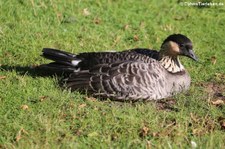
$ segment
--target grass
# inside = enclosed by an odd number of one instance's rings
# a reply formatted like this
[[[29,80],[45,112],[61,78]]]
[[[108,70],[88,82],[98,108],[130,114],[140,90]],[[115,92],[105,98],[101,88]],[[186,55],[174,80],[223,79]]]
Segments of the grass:
[[[193,142],[197,143],[197,148],[221,148],[225,147],[224,121],[225,109],[224,104],[215,106],[211,101],[220,97],[210,96],[218,91],[224,98],[225,63],[224,59],[225,49],[224,31],[225,19],[225,6],[200,7],[192,6],[183,6],[175,1],[165,1],[159,2],[155,0],[151,2],[144,0],[137,1],[133,0],[83,1],[56,0],[44,1],[29,0],[25,1],[18,0],[0,2],[0,77],[0,148],[133,148],[189,148],[194,147]],[[90,99],[81,94],[60,89],[56,77],[40,77],[29,67],[49,62],[40,57],[42,47],[53,47],[75,53],[93,51],[122,50],[137,47],[142,47],[158,49],[165,38],[172,33],[181,33],[186,35],[193,41],[196,53],[200,60],[199,64],[182,57],[182,62],[191,75],[192,79],[192,86],[188,93],[173,97],[172,111],[164,107],[160,108],[155,102],[145,103],[120,103],[112,101],[102,101]],[[170,100],[166,99],[165,104],[169,104]]]

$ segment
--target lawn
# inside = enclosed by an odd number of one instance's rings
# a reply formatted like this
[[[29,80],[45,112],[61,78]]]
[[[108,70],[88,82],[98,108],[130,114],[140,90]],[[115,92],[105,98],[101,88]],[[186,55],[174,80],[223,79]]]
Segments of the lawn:
[[[34,0],[8,0],[0,2],[0,114],[0,148],[132,148],[225,148],[225,61],[225,3],[221,0],[212,2],[222,2],[224,6],[211,6],[207,7],[189,6],[184,3],[180,3],[175,0],[150,1],[146,0],[89,0],[46,0],[42,1]],[[169,35],[174,33],[181,33],[187,36],[193,41],[195,53],[201,59],[198,63],[182,57],[181,61],[192,77],[192,84],[189,91],[158,102],[146,102],[126,103],[107,100],[103,101],[89,97],[78,92],[71,92],[60,88],[58,82],[58,76],[40,76],[33,68],[39,64],[51,62],[40,57],[42,48],[47,47],[62,49],[72,53],[114,50],[118,51],[138,47],[159,49],[164,39]]]

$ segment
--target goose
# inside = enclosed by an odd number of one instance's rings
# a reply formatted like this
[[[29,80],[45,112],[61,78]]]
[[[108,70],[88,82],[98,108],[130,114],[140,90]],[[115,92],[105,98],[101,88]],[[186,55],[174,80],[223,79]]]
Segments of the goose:
[[[194,54],[192,42],[189,38],[181,34],[172,34],[164,40],[159,51],[142,48],[138,48],[117,52],[94,52],[74,54],[56,49],[44,48],[42,52],[42,57],[55,61],[48,64],[43,64],[38,67],[45,70],[69,74],[65,81],[65,86],[73,91],[82,91],[86,92],[92,96],[107,99],[122,101],[156,100],[158,100],[169,97],[189,89],[191,81],[190,75],[181,63],[178,56],[185,56],[194,60],[194,61],[198,61],[198,57]]]

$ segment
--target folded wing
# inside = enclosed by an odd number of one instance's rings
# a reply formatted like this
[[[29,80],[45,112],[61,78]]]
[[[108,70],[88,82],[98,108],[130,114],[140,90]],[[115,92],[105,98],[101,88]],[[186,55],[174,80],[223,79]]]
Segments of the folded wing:
[[[150,99],[155,99],[162,94],[164,94],[165,82],[163,75],[159,75],[163,69],[154,59],[149,58],[150,63],[146,63],[142,61],[128,61],[110,64],[101,64],[97,65],[91,69],[78,72],[72,73],[66,82],[66,86],[72,90],[80,90],[87,91],[93,95],[105,98],[112,98],[118,100],[127,100]]]

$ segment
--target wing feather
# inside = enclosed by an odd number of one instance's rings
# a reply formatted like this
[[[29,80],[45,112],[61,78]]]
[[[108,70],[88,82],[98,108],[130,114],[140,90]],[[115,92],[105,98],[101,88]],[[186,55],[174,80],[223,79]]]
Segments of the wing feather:
[[[149,98],[153,98],[151,96],[157,95],[157,92],[161,93],[159,92],[163,89],[159,90],[165,81],[165,78],[157,74],[164,70],[163,69],[160,64],[156,61],[152,59],[150,63],[146,63],[142,61],[128,61],[112,64],[101,64],[94,67],[89,71],[82,71],[75,73],[71,74],[67,81],[67,87],[72,88],[72,90],[79,90],[77,89],[87,90],[94,95],[102,97],[118,99],[118,100],[125,99],[123,100],[129,99],[133,100],[138,98],[142,98],[144,99]],[[159,86],[160,83],[160,88]]]

